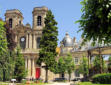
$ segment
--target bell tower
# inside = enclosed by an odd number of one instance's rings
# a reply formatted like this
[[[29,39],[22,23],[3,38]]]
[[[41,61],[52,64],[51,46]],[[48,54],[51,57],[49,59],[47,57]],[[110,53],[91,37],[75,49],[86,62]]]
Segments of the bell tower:
[[[48,10],[48,8],[43,6],[44,7],[35,7],[32,13],[33,13],[33,30],[42,30],[45,25],[44,23],[44,19],[46,16],[46,14]]]
[[[23,18],[22,14],[19,10],[15,9],[11,10],[7,10],[5,14],[5,20],[8,25],[9,23],[9,27],[13,29],[13,27],[14,29],[16,25],[23,24]]]

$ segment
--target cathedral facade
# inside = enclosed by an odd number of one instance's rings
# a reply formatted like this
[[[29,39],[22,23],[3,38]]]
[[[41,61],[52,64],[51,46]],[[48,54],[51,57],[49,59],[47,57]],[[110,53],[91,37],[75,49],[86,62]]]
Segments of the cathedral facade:
[[[32,79],[40,78],[40,76],[43,80],[45,76],[45,70],[42,70],[42,68],[38,66],[37,67],[36,60],[37,60],[39,56],[39,51],[40,49],[39,44],[40,46],[40,41],[42,34],[43,27],[45,26],[44,21],[45,16],[46,18],[46,14],[48,10],[48,8],[46,7],[35,7],[33,10],[32,15],[33,13],[33,23],[32,28],[28,22],[25,26],[23,23],[23,16],[21,12],[19,10],[15,9],[11,10],[7,10],[5,14],[5,22],[9,24],[9,26],[15,33],[15,42],[16,42],[18,46],[20,46],[22,51],[20,52],[23,54],[25,61],[25,69],[27,69],[28,73],[27,77],[26,78],[30,79],[34,78]]]

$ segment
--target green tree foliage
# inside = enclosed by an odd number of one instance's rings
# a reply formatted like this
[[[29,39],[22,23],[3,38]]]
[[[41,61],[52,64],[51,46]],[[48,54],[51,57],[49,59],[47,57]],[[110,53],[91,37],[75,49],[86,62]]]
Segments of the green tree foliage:
[[[108,60],[109,64],[108,62],[108,70],[111,74],[111,55]]]
[[[58,61],[57,71],[56,69],[57,73],[58,73],[62,75],[63,74],[66,72],[66,64],[64,60],[64,57],[60,57]]]
[[[94,45],[95,41],[98,41],[98,43],[102,43],[103,40],[105,44],[111,43],[111,0],[83,0],[81,3],[83,7],[82,8],[82,13],[83,13],[80,20],[77,21],[77,23],[80,23],[80,31],[83,31],[82,36],[84,40],[84,42],[85,42],[92,39],[94,41],[93,43]]]
[[[24,77],[25,79],[25,77],[27,73],[27,71],[25,69],[25,63],[23,55],[20,53],[20,49],[18,48],[17,47],[17,52],[15,62],[14,76],[17,80],[18,81],[20,82]]]
[[[13,76],[15,64],[14,60],[15,62],[15,57],[16,55],[14,50],[16,46],[15,38],[15,34],[13,30],[9,27],[9,23],[6,23],[4,27],[6,28],[6,36],[8,44],[7,47],[8,45],[8,54],[10,59],[9,60],[9,67],[10,65],[9,69],[10,73],[9,71],[10,75],[9,73],[10,78],[10,80]]]
[[[7,43],[6,34],[4,26],[4,22],[0,21],[0,80],[4,80],[3,81],[7,80],[7,76],[6,78],[7,75],[6,75],[8,72],[7,73],[9,64],[9,59],[7,47]]]
[[[83,57],[81,60],[79,68],[79,72],[83,74],[84,75],[84,79],[86,79],[89,73],[88,64],[88,58],[87,57]]]
[[[75,67],[74,62],[74,61],[71,54],[69,54],[65,57],[65,61],[66,71],[69,75],[69,80],[70,82],[71,74],[73,72]]]
[[[101,73],[101,68],[104,73],[108,69],[106,68],[105,61],[103,59],[102,62],[101,61],[100,59],[99,56],[95,56],[94,60],[93,60],[93,70],[94,70],[94,72],[96,75],[97,73]],[[102,63],[102,64],[101,64]]]
[[[8,49],[11,51],[13,51],[16,46],[15,38],[15,34],[13,30],[9,27],[9,24],[6,24],[5,26],[6,30],[6,34],[8,45]]]
[[[57,55],[56,51],[57,43],[58,30],[56,29],[59,29],[55,26],[57,26],[57,22],[55,21],[54,16],[51,11],[52,10],[49,10],[46,15],[45,21],[44,24],[45,22],[45,27],[43,29],[42,35],[43,34],[41,39],[40,44],[41,49],[39,55],[40,56],[37,62],[39,63],[43,63],[41,62],[45,63],[46,67],[45,70],[46,68],[46,77],[45,81],[48,82],[48,69],[52,67],[55,63],[53,62],[55,62],[55,58]]]
[[[100,68],[101,70],[101,65],[100,61],[101,63],[99,56],[95,56],[95,59],[93,61],[93,68],[95,69],[93,69],[95,73],[101,73]]]
[[[60,57],[58,61],[58,65],[56,71],[56,73],[58,73],[62,75],[62,74],[67,73],[69,74],[69,80],[70,82],[71,74],[74,70],[75,67],[74,62],[74,61],[71,54],[67,54],[67,56],[61,57]]]

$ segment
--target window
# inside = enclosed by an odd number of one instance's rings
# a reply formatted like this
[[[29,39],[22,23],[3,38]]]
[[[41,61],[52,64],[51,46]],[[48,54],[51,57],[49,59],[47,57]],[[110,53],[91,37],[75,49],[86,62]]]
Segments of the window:
[[[21,21],[19,21],[20,26],[21,25]]]
[[[75,77],[80,77],[80,74],[78,69],[74,71],[76,72],[74,73],[75,75]]]
[[[42,38],[38,37],[37,40],[37,48],[40,48],[40,39]]]
[[[37,18],[37,25],[40,26],[42,25],[42,18],[43,17],[39,16]]]
[[[27,48],[26,47],[26,37],[24,36],[20,38],[20,47],[23,49]]]
[[[13,21],[11,17],[9,20],[9,27],[12,28],[12,21]]]
[[[79,64],[79,59],[80,58],[76,57],[74,59],[75,64]]]

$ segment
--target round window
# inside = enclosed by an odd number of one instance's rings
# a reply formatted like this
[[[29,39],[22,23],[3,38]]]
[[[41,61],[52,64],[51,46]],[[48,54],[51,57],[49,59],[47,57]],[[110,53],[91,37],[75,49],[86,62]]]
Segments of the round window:
[[[24,42],[25,40],[25,38],[21,38],[21,42]]]

